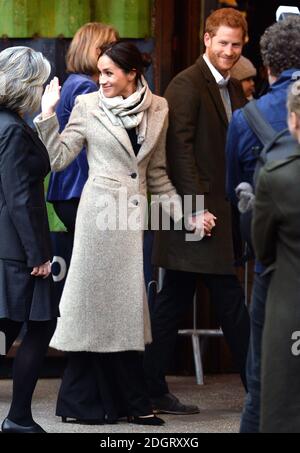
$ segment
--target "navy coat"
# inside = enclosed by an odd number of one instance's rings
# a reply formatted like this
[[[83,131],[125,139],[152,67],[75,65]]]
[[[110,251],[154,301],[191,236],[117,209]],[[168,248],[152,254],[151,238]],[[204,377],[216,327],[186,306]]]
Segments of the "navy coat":
[[[41,265],[51,259],[51,248],[47,212],[44,197],[44,179],[51,169],[47,150],[36,134],[19,115],[5,108],[0,107],[0,259],[16,260],[26,263],[28,267],[35,267]]]
[[[241,110],[237,110],[234,114],[228,129],[226,149],[227,167],[227,179],[226,183],[227,189],[227,194],[232,203],[237,204],[237,199],[235,193],[235,188],[242,182],[246,182],[253,183],[253,176],[256,164],[256,157],[253,152],[253,147],[262,145],[248,124]],[[267,94],[263,96],[257,101],[257,105],[262,114],[275,130],[279,132],[287,127],[287,110],[286,106],[288,89],[292,81],[292,76],[298,70],[294,69],[290,69],[283,72],[279,78],[270,88]]]
[[[235,188],[242,182],[249,182],[252,186],[257,159],[253,151],[253,147],[262,147],[262,145],[248,124],[240,108],[234,114],[228,130],[226,149],[227,170],[226,187],[228,197],[233,204],[237,203]],[[274,129],[279,132],[287,127],[287,109],[286,105],[288,88],[292,82],[292,78],[297,69],[293,68],[282,72],[279,78],[270,88],[267,94],[263,96],[257,101],[257,105],[262,114]],[[258,273],[262,273],[265,269],[258,261],[254,270]]]

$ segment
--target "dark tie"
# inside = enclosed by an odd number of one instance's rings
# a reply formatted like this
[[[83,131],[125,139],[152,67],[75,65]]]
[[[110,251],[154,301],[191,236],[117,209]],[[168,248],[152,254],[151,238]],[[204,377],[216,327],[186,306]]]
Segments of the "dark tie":
[[[224,79],[220,81],[219,80],[218,84],[220,91],[220,93],[224,106],[228,120],[229,123],[232,117],[232,111],[231,102],[227,86],[228,84],[229,79]]]

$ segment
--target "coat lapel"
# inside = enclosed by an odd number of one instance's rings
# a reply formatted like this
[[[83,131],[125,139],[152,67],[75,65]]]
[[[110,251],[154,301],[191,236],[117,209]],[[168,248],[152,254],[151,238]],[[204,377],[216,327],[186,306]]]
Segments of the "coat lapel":
[[[204,60],[202,56],[196,61],[207,83],[207,87],[213,101],[216,107],[216,109],[222,120],[222,121],[227,128],[228,124],[228,120],[222,99],[220,94],[220,90],[212,74]]]
[[[93,109],[92,113],[105,127],[118,141],[122,147],[126,150],[131,157],[136,158],[134,151],[132,147],[130,139],[125,129],[121,126],[116,126],[112,124],[112,123],[104,112],[101,108],[98,108],[94,110]]]
[[[27,124],[25,120],[16,113],[11,111],[7,109],[7,113],[8,112],[14,116],[18,123],[22,125],[30,137],[35,146],[38,151],[39,155],[43,158],[45,165],[45,175],[49,174],[50,168],[50,162],[48,152],[45,146],[38,136],[38,134]]]
[[[44,158],[46,158],[47,162],[49,162],[49,156],[46,148],[42,141],[39,139],[38,135],[28,124],[24,122],[25,127],[28,133],[37,147],[40,151]]]
[[[146,135],[146,139],[142,145],[137,157],[136,157],[133,149],[131,143],[130,139],[126,131],[123,127],[119,126],[114,126],[109,119],[102,109],[98,108],[93,110],[92,113],[118,141],[122,147],[126,150],[131,157],[138,160],[138,164],[146,157],[148,153],[152,150],[163,127],[166,114],[166,109],[160,109],[158,105],[156,108],[151,106],[148,112],[148,122]]]
[[[161,132],[164,126],[166,114],[167,114],[166,109],[161,109],[158,105],[156,108],[151,107],[148,112],[148,122],[147,127],[146,138],[140,149],[139,153],[137,157],[139,164],[143,160],[154,147]]]

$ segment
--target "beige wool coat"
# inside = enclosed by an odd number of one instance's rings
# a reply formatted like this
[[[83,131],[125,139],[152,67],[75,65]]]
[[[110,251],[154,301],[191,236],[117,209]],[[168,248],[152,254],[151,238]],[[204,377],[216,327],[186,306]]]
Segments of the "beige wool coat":
[[[40,117],[36,118],[35,123],[38,133],[48,150],[52,171],[60,171],[67,167],[86,145],[89,168],[89,176],[82,193],[77,215],[73,253],[60,305],[61,317],[51,343],[52,347],[64,351],[115,352],[131,350],[144,350],[145,343],[151,342],[151,328],[143,274],[143,229],[134,230],[117,229],[113,231],[99,228],[113,207],[108,201],[117,200],[124,188],[128,190],[128,217],[134,217],[141,208],[137,203],[139,194],[146,196],[147,192],[172,195],[177,194],[166,172],[165,144],[168,121],[168,106],[165,99],[153,95],[153,100],[148,112],[148,124],[146,138],[136,158],[126,130],[120,126],[114,126],[101,108],[98,92],[85,95],[78,96],[68,124],[62,134],[58,133],[59,127],[56,115],[44,120]]]

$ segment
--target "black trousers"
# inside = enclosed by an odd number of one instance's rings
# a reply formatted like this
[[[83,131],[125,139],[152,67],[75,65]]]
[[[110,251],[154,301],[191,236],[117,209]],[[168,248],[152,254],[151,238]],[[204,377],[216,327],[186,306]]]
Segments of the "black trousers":
[[[248,392],[241,421],[240,433],[259,433],[260,421],[261,391],[261,369],[262,347],[263,332],[265,320],[265,313],[266,303],[271,274],[263,276],[256,273],[252,293],[252,297],[250,310],[251,326],[251,332],[249,349],[247,361],[247,376]]]
[[[80,199],[78,198],[73,198],[73,199],[62,201],[57,201],[52,203],[55,211],[60,220],[62,221],[67,229],[68,233],[70,233],[74,235],[76,219],[78,207]]]
[[[68,354],[68,360],[58,397],[56,415],[85,420],[101,420],[105,422],[114,422],[121,416],[129,415],[140,416],[151,414],[152,410],[146,388],[143,372],[142,357],[138,352],[130,351],[126,352],[101,354],[80,352]],[[57,215],[62,221],[70,234],[74,235],[79,199],[54,202],[53,205]]]
[[[215,308],[217,316],[228,344],[239,369],[244,386],[246,387],[246,376],[245,372],[250,330],[249,314],[244,302],[244,292],[236,276],[232,275],[199,274],[179,271],[166,270],[162,289],[156,299],[151,316],[153,343],[146,347],[144,362],[145,373],[150,397],[158,397],[169,392],[165,377],[173,354],[180,320],[192,303],[198,278],[201,278],[208,289],[210,294],[210,299]]]
[[[103,422],[112,423],[122,416],[144,416],[152,413],[152,409],[148,395],[143,371],[142,354],[135,351],[128,351],[116,353],[69,353],[67,366],[63,378],[57,401],[56,415],[85,420],[99,420]]]

